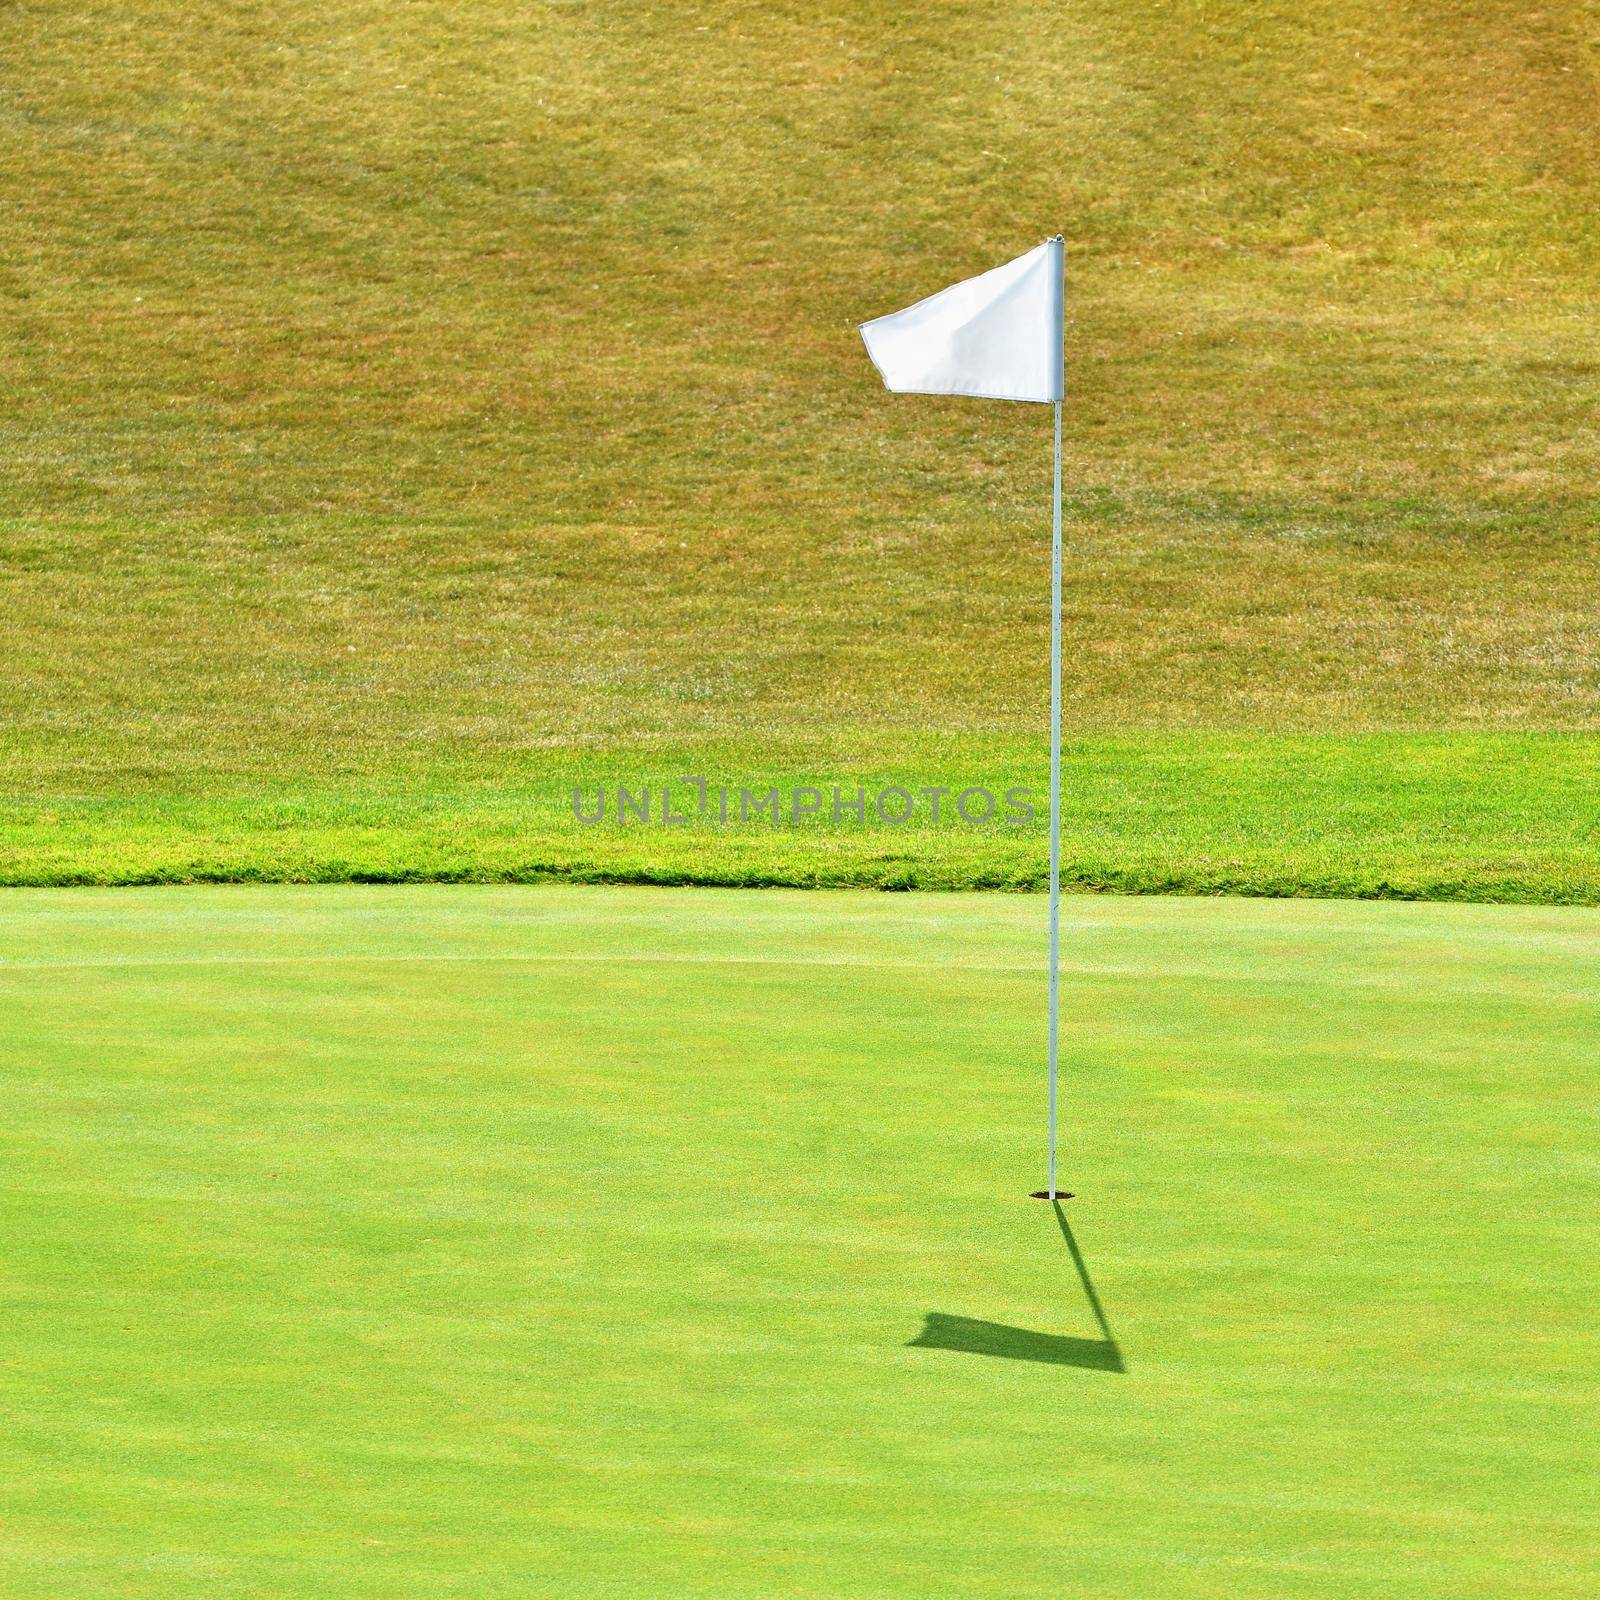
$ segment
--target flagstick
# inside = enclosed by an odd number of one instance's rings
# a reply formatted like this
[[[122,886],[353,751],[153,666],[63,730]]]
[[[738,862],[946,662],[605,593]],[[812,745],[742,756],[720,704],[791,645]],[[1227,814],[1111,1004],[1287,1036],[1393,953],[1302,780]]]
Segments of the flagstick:
[[[1048,1188],[1031,1194],[1055,1202],[1072,1196],[1057,1190],[1057,1089],[1059,1044],[1062,564],[1062,440],[1065,363],[1064,292],[1064,238],[1060,233],[1012,261],[932,295],[907,308],[860,324],[860,332],[869,355],[891,391],[966,395],[1054,404],[1052,582],[1051,773],[1049,889]],[[1048,318],[1046,369],[1040,371],[1040,321]]]
[[[1051,701],[1049,907],[1048,1089],[1048,1199],[1057,1199],[1057,1103],[1059,1008],[1059,909],[1061,746],[1062,524],[1062,401],[1054,402],[1053,530],[1052,535]]]
[[[1073,1197],[1057,1188],[1058,1065],[1059,1043],[1061,734],[1063,533],[1062,522],[1062,443],[1065,349],[1064,298],[1064,239],[1058,234],[1053,240],[1053,358],[1060,363],[1054,410],[1053,494],[1052,498],[1050,792],[1048,1015],[1048,1188],[1033,1195],[1053,1203]]]

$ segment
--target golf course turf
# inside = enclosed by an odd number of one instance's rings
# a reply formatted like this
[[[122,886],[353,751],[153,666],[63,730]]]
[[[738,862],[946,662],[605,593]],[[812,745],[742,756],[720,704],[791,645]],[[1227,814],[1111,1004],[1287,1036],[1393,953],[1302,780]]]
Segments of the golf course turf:
[[[1600,360],[1600,32],[1592,6],[1353,0],[664,4],[664,0],[281,0],[273,6],[25,0],[8,15],[0,109],[0,456],[0,1600],[1593,1600],[1600,1592],[1600,1114]],[[856,327],[1061,232],[1065,241],[1064,855],[1066,963],[1061,1205],[1028,1198],[1044,1179],[1044,898],[1046,875],[1051,416],[1043,407],[885,394]],[[1026,819],[964,802],[1032,793]]]
[[[0,924],[0,1022],[6,1066],[1,1590],[10,1600],[556,1596],[801,1600],[1077,1600],[1591,1597],[1600,1587],[1594,1282],[1600,921],[1585,909],[1186,899],[1075,899],[1068,902],[1063,1212],[1025,1197],[1042,1177],[1042,902],[1030,896],[516,887],[359,887],[8,891]]]

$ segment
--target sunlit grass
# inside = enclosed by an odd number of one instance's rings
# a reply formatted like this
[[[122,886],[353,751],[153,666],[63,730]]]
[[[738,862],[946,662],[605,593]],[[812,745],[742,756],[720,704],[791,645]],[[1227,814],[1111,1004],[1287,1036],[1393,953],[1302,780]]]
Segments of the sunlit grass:
[[[1596,592],[1600,368],[1588,352],[1600,252],[1592,32],[1577,12],[1446,3],[1400,13],[1375,4],[832,7],[290,4],[274,8],[25,4],[7,31],[2,296],[0,719],[11,875],[46,875],[77,834],[39,845],[51,805],[84,802],[106,823],[78,865],[135,865],[147,799],[224,805],[240,791],[337,811],[388,785],[393,806],[451,807],[464,785],[507,808],[532,784],[554,793],[572,763],[627,778],[666,752],[736,772],[930,767],[929,740],[955,740],[952,766],[1025,761],[1043,735],[1048,414],[1041,408],[886,396],[852,326],[1062,229],[1068,238],[1068,727],[1080,738],[1194,731],[1199,782],[1218,734],[1594,730],[1600,717]],[[1463,743],[1439,793],[1478,813],[1482,746]],[[231,859],[262,872],[282,854],[239,808]],[[1505,842],[1483,830],[1459,836],[1459,874],[1503,869]],[[1357,855],[1422,826],[1421,812],[1378,814]],[[1595,748],[1575,738],[1571,766],[1538,803],[1550,815]],[[479,811],[460,805],[450,825],[470,857]],[[389,852],[402,868],[433,858],[401,831]],[[577,849],[550,820],[532,839],[547,855]]]
[[[1050,1209],[1025,1197],[1042,1180],[1043,906],[1037,897],[423,888],[10,892],[0,942],[7,1090],[0,1255],[8,1293],[0,1585],[15,1600],[387,1600],[390,1596],[697,1595],[711,1600],[1326,1599],[1392,1591],[1414,1600],[1575,1600],[1596,1590],[1593,1065],[1600,1038],[1593,911],[1102,898],[1068,905],[1063,1147],[1070,1225],[1103,1312],[1099,1321]]]

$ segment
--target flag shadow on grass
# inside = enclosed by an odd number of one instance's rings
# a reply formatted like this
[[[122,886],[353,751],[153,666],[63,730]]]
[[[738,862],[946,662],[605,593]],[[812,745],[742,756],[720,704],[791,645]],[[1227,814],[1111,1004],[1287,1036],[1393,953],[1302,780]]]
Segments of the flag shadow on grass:
[[[924,1330],[907,1347],[941,1349],[1008,1359],[1025,1360],[1122,1373],[1127,1368],[1083,1258],[1060,1204],[1054,1203],[1055,1215],[1102,1337],[1097,1339],[1050,1334],[983,1320],[934,1312],[926,1313]]]

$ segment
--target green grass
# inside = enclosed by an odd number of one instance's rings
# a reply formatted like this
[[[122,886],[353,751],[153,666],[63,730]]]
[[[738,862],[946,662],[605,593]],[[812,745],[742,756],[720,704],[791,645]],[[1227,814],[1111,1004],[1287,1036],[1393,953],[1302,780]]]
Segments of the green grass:
[[[1600,1191],[1592,1077],[1600,1033],[1592,911],[1168,899],[1070,904],[1065,1143],[1072,1231],[1105,1312],[1100,1327],[1049,1210],[1023,1197],[1040,1180],[1041,906],[1024,898],[422,887],[13,892],[0,938],[0,1007],[8,1068],[2,1261],[7,1296],[0,1587],[18,1600],[567,1595],[829,1600],[999,1597],[1489,1600],[1586,1600],[1598,1586],[1592,1250]]]
[[[714,751],[655,751],[629,792],[652,785],[652,822],[617,822],[615,772],[603,756],[564,760],[568,782],[489,783],[434,793],[399,780],[306,795],[272,784],[118,797],[69,796],[38,805],[0,805],[0,883],[113,884],[255,881],[574,881],[751,886],[1040,889],[1046,878],[1044,824],[1048,777],[1036,742],[901,739],[889,767],[882,748],[857,747],[860,766],[818,753],[816,767],[738,771],[728,796],[735,819],[741,787],[758,796],[775,784],[785,809],[779,821],[728,822],[697,818],[698,792],[679,780],[689,769],[727,773]],[[1365,735],[1358,738],[1154,734],[1072,741],[1067,750],[1065,880],[1077,889],[1142,893],[1188,892],[1593,904],[1600,900],[1600,769],[1592,744],[1573,734],[1494,736]],[[832,816],[834,783],[844,799],[898,785],[985,786],[998,797],[1020,779],[1034,786],[1034,824],[964,824],[946,795],[937,826],[925,797],[906,827]],[[589,814],[605,787],[606,820],[580,827],[571,816],[574,783]],[[820,785],[821,813],[794,819],[796,789]],[[663,779],[684,825],[659,822]]]
[[[852,325],[1064,229],[1069,246],[1069,728],[1107,767],[1089,787],[1115,846],[1074,858],[1082,874],[1191,883],[1304,888],[1405,870],[1414,882],[1524,884],[1532,897],[1594,896],[1600,849],[1573,841],[1600,728],[1595,598],[1600,373],[1585,340],[1600,311],[1595,35],[1586,11],[1445,0],[1401,12],[1369,1],[920,5],[414,3],[23,3],[3,40],[0,378],[0,778],[7,880],[325,873],[341,858],[393,875],[502,874],[519,862],[607,873],[629,854],[575,835],[546,804],[574,769],[624,780],[669,762],[731,778],[1037,773],[1044,718],[1047,414],[1040,408],[891,397],[879,389]],[[1343,738],[1341,811],[1367,811],[1330,868],[1286,844],[1321,825],[1319,788],[1282,784],[1237,871],[1239,821],[1210,777],[1217,749],[1259,737]],[[739,878],[873,881],[892,843],[817,836],[697,846]],[[1038,876],[1039,841],[1020,862],[1010,841],[915,841],[910,875],[969,884]],[[1196,772],[1184,827],[1148,835],[1139,775],[1153,763]],[[1528,733],[1560,733],[1516,784],[1526,830],[1511,836],[1482,777],[1519,764]],[[1430,784],[1407,791],[1408,750],[1370,735],[1429,734]],[[678,873],[680,851],[639,853],[644,875]]]

